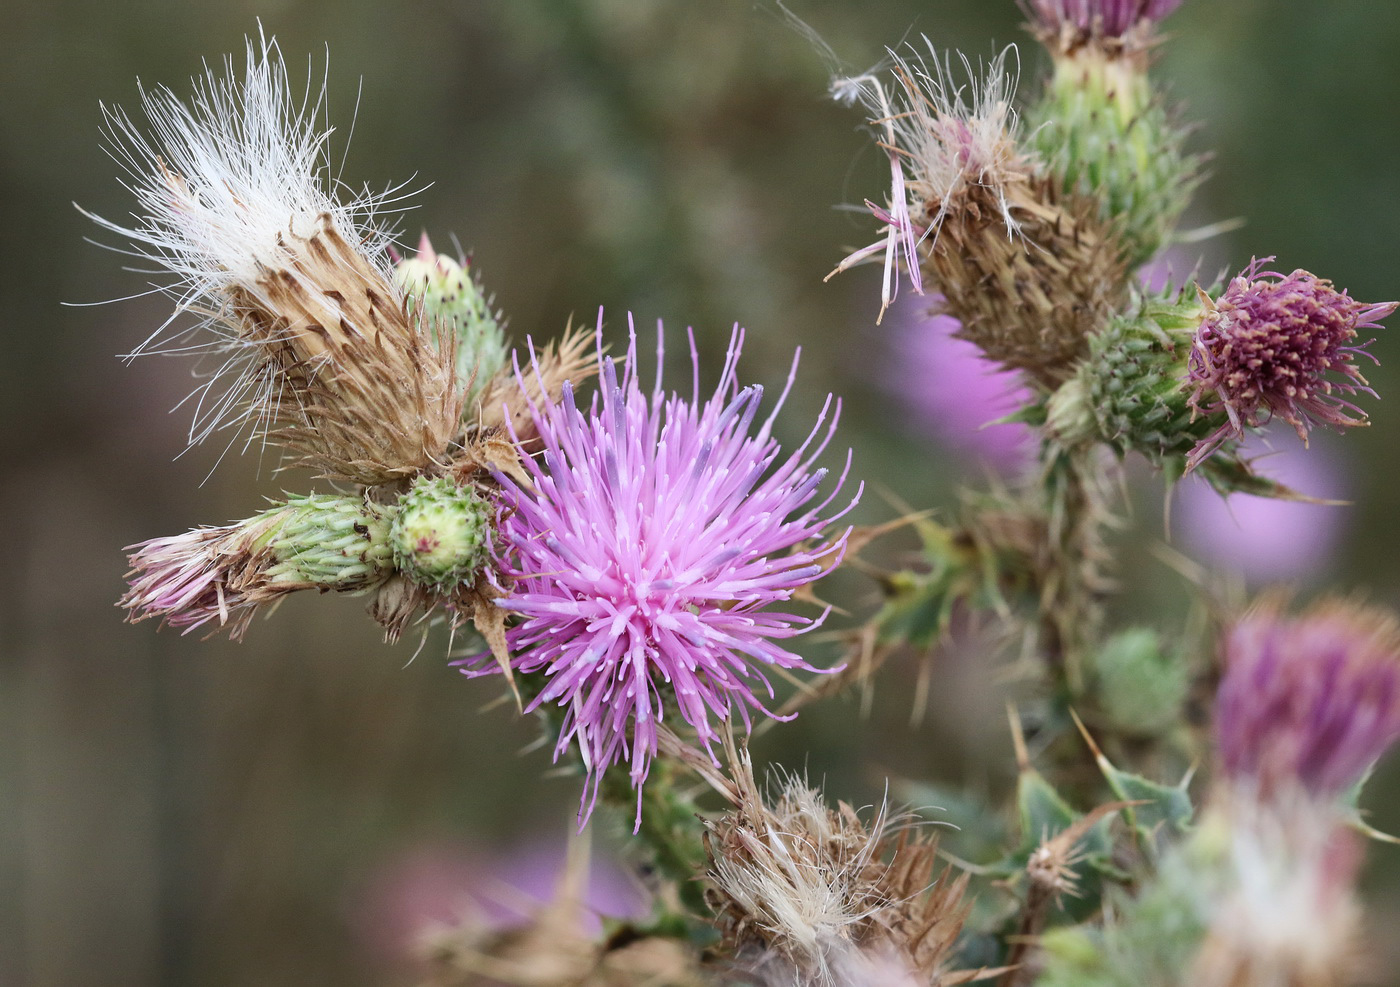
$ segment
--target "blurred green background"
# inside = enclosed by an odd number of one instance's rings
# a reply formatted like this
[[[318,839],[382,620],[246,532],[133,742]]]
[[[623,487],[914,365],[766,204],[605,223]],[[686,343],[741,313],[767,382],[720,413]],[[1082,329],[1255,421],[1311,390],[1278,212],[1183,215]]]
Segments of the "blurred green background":
[[[839,445],[855,447],[855,475],[869,483],[859,520],[894,517],[893,501],[947,506],[957,485],[981,480],[981,466],[942,449],[880,386],[893,355],[873,322],[879,275],[870,267],[821,283],[846,248],[869,242],[874,224],[836,206],[882,197],[887,171],[851,112],[823,98],[831,65],[765,0],[238,0],[222,4],[64,0],[7,5],[0,45],[0,156],[3,496],[8,563],[0,587],[0,983],[33,985],[385,984],[411,981],[389,941],[398,896],[450,894],[456,866],[519,850],[524,833],[559,842],[575,807],[577,780],[547,777],[549,749],[521,753],[536,734],[498,699],[498,682],[465,680],[444,665],[445,638],[386,647],[357,599],[295,597],[238,645],[121,623],[123,545],[255,513],[264,497],[308,485],[265,460],[183,448],[190,366],[177,359],[117,360],[169,314],[159,297],[71,308],[141,292],[147,281],[83,238],[99,234],[69,203],[120,219],[133,205],[102,147],[98,101],[134,106],[137,78],[185,93],[202,60],[240,51],[258,21],[279,39],[295,79],[309,52],[318,77],[328,49],[330,113],[342,139],[355,120],[344,177],[379,187],[411,177],[424,188],[401,228],[469,247],[516,336],[551,337],[605,305],[616,340],[626,313],[696,331],[713,357],[736,319],[749,327],[745,379],[780,383],[795,345],[804,347],[798,389],[785,414],[788,438],[802,435],[829,390],[846,399]],[[1200,126],[1193,143],[1215,157],[1188,227],[1242,215],[1248,225],[1203,247],[1209,273],[1273,253],[1284,270],[1306,266],[1369,301],[1400,297],[1393,245],[1399,226],[1400,7],[1367,0],[1186,0],[1157,69]],[[928,775],[994,787],[1009,767],[1001,700],[988,670],[966,653],[935,667],[933,712],[917,730],[907,727],[912,664],[891,667],[869,720],[855,728],[856,703],[829,702],[759,740],[756,751],[825,780],[832,794],[859,804],[881,794],[885,774]],[[981,58],[1017,41],[1028,86],[1045,66],[1011,0],[790,0],[850,71],[875,63],[885,46],[921,34]],[[1400,596],[1398,404],[1368,402],[1375,426],[1327,446],[1352,473],[1344,539],[1312,574],[1393,604]],[[1371,853],[1372,930],[1391,929],[1400,913],[1400,849],[1377,845]],[[1147,562],[1132,599],[1180,601],[1179,576]],[[1375,345],[1377,390],[1395,395],[1400,346],[1386,330]],[[841,601],[859,617],[876,602],[870,583],[848,580]],[[1147,491],[1135,519],[1147,538],[1161,537],[1160,508]],[[1373,791],[1376,825],[1400,829],[1400,803]],[[441,886],[410,891],[415,865]]]

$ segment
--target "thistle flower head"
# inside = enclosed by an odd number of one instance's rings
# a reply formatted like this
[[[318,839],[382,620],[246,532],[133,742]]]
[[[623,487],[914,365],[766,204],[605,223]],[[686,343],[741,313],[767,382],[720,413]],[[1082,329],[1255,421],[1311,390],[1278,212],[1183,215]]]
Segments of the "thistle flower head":
[[[119,604],[131,611],[132,622],[154,617],[184,633],[214,621],[229,628],[232,637],[239,640],[259,607],[274,603],[290,592],[309,588],[361,593],[382,583],[393,570],[389,538],[392,511],[358,497],[311,495],[291,499],[248,520],[225,526],[199,528],[181,535],[152,539],[131,547],[129,589]]]
[[[339,201],[340,182],[328,168],[321,96],[295,95],[275,41],[248,42],[245,78],[235,80],[232,59],[199,80],[188,105],[167,89],[143,91],[144,129],[119,108],[105,109],[112,154],[126,169],[140,208],[131,227],[94,217],[95,221],[132,241],[135,255],[153,262],[173,278],[162,288],[176,300],[176,313],[135,351],[202,351],[212,356],[213,372],[196,392],[192,444],[224,425],[249,421],[326,474],[354,482],[376,483],[408,475],[439,461],[458,424],[460,404],[453,367],[453,340],[435,341],[410,314],[388,264],[388,235],[375,216],[395,199],[396,189]],[[185,311],[199,317],[193,328],[174,327]]]
[[[967,916],[961,899],[969,879],[946,870],[936,877],[937,841],[908,832],[911,821],[890,812],[883,804],[868,821],[844,802],[832,810],[818,792],[797,778],[787,778],[775,800],[763,799],[746,750],[731,756],[733,809],[708,825],[706,845],[710,860],[706,898],[716,913],[722,950],[759,983],[798,983],[829,987],[849,985],[943,983],[944,964]]]
[[[1180,6],[1182,0],[1021,0],[1023,8],[1032,19],[1035,30],[1045,39],[1058,38],[1064,46],[1092,39],[1122,40],[1136,30],[1146,32]]]
[[[657,745],[657,720],[672,710],[691,725],[707,747],[718,737],[711,719],[727,720],[736,708],[747,723],[749,707],[765,712],[756,687],[771,688],[758,666],[816,670],[778,643],[821,622],[765,607],[789,599],[837,563],[847,536],[818,540],[833,517],[821,516],[836,494],[815,503],[826,470],[813,467],[835,428],[820,422],[800,449],[784,458],[772,433],[774,411],[754,429],[763,389],[739,387],[735,374],[743,335],[736,327],[718,386],[709,400],[700,399],[697,366],[691,399],[662,392],[660,373],[650,395],[640,385],[635,333],[630,340],[620,378],[612,361],[603,361],[600,394],[581,408],[569,384],[558,402],[530,406],[542,456],[525,460],[528,481],[501,474],[502,595],[497,605],[521,618],[509,638],[519,673],[542,673],[548,681],[532,705],[555,703],[565,709],[556,756],[576,740],[590,780],[580,815],[589,814],[604,770],[624,762],[639,793]],[[493,671],[495,664],[476,659],[467,674]]]
[[[873,74],[837,81],[832,90],[840,100],[860,100],[870,111],[892,171],[888,206],[866,205],[884,227],[882,239],[845,257],[836,272],[883,255],[885,270],[881,316],[896,295],[898,269],[903,267],[920,293],[926,277],[943,297],[940,310],[962,322],[960,336],[977,344],[988,357],[1027,374],[1049,390],[1066,378],[1087,347],[1088,336],[1119,303],[1126,287],[1124,249],[1098,203],[1046,174],[1042,163],[1022,148],[1014,101],[1016,73],[1007,63],[1015,48],[1007,48],[980,73],[964,58],[965,84],[956,83],[951,60],[937,56],[931,45],[928,57],[893,55],[893,84],[888,88]]]
[[[1340,428],[1367,424],[1365,413],[1348,398],[1361,392],[1375,395],[1355,361],[1358,354],[1373,358],[1365,349],[1369,342],[1355,343],[1359,330],[1380,328],[1378,322],[1395,311],[1397,302],[1367,304],[1355,301],[1327,281],[1299,269],[1287,276],[1261,268],[1273,258],[1254,261],[1207,309],[1207,313],[1193,339],[1186,385],[1194,414],[1208,416],[1223,412],[1225,419],[1213,433],[1198,443],[1187,460],[1193,469],[1225,441],[1244,438],[1246,428],[1262,426],[1275,416],[1292,426],[1306,444],[1308,429],[1316,423]]]
[[[1232,788],[1248,788],[1265,802],[1296,792],[1321,800],[1332,799],[1353,784],[1400,736],[1400,624],[1391,612],[1338,600],[1323,601],[1296,618],[1283,615],[1277,602],[1268,599],[1236,622],[1227,632],[1223,644],[1225,671],[1216,700],[1215,731],[1222,771]]]
[[[909,56],[890,50],[894,83],[890,88],[874,73],[833,81],[832,96],[847,105],[859,101],[872,115],[871,123],[881,133],[880,145],[890,160],[891,189],[887,208],[867,202],[870,212],[887,225],[882,239],[847,256],[838,267],[839,271],[882,254],[884,265],[881,317],[898,293],[898,270],[901,263],[917,291],[922,293],[918,246],[923,237],[935,235],[949,211],[974,205],[1001,219],[1010,235],[1018,228],[1010,211],[1005,185],[1022,177],[1028,168],[1017,147],[1018,120],[1014,103],[1017,75],[1005,65],[1010,48],[1003,51],[979,77],[965,56],[962,61],[968,84],[956,84],[950,59],[940,57],[926,37],[927,59],[911,48]]]

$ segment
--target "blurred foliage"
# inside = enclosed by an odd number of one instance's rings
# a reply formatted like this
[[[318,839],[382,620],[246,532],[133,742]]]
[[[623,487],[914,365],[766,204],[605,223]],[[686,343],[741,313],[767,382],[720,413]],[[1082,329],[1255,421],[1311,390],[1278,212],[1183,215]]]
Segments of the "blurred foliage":
[[[550,765],[533,723],[520,721],[490,681],[465,682],[444,664],[445,637],[386,648],[354,599],[294,598],[238,645],[119,624],[123,544],[246,515],[284,487],[271,461],[211,444],[180,457],[189,366],[170,360],[116,361],[169,314],[149,295],[99,308],[60,308],[142,293],[147,279],[120,271],[122,259],[82,242],[96,231],[68,203],[118,218],[132,207],[99,140],[98,101],[133,106],[137,79],[183,92],[202,61],[238,51],[260,18],[294,65],[309,51],[316,80],[329,50],[329,98],[338,149],[354,123],[343,178],[380,187],[413,175],[423,190],[401,228],[470,249],[515,338],[550,337],[604,305],[615,333],[626,318],[695,326],[704,353],[717,356],[735,319],[751,328],[742,371],[749,380],[778,385],[798,344],[804,355],[787,422],[810,422],[828,390],[845,397],[840,441],[856,449],[855,474],[870,484],[858,521],[881,522],[913,507],[952,506],[955,486],[978,475],[899,418],[879,384],[890,354],[873,322],[879,273],[872,269],[821,283],[846,248],[870,240],[869,221],[833,207],[877,196],[887,172],[851,113],[824,98],[830,62],[766,0],[351,0],[240,0],[222,5],[64,0],[8,6],[0,56],[0,198],[5,210],[0,316],[8,349],[0,368],[5,516],[11,554],[0,601],[0,888],[0,984],[394,984],[413,973],[368,962],[374,876],[409,848],[449,838],[488,849],[535,826],[561,833],[577,799],[576,779],[540,780]],[[1199,122],[1193,149],[1214,152],[1196,221],[1243,215],[1249,225],[1204,245],[1206,274],[1274,253],[1281,268],[1310,267],[1370,301],[1400,295],[1390,241],[1400,223],[1398,8],[1363,0],[1186,0],[1158,70]],[[854,729],[855,702],[824,702],[755,741],[755,753],[823,778],[834,799],[873,801],[889,775],[1004,791],[1015,783],[998,676],[973,645],[935,658],[930,713],[911,729],[908,704],[919,664],[894,661],[883,670],[869,719]],[[1014,39],[1028,84],[1045,68],[1010,0],[791,0],[790,6],[830,43],[848,71],[876,62],[884,44],[921,33],[983,59]],[[1332,571],[1391,603],[1400,592],[1396,404],[1374,406],[1375,427],[1345,440],[1359,473],[1351,543]],[[1181,606],[1182,578],[1141,547],[1163,535],[1158,506],[1141,494],[1125,599],[1134,612]],[[1375,929],[1400,911],[1400,853],[1374,853]],[[1368,795],[1378,829],[1400,830],[1393,773]],[[832,588],[858,617],[879,605],[873,585],[845,577]],[[1400,347],[1382,335],[1373,384],[1393,396]],[[912,535],[870,550],[915,551]]]

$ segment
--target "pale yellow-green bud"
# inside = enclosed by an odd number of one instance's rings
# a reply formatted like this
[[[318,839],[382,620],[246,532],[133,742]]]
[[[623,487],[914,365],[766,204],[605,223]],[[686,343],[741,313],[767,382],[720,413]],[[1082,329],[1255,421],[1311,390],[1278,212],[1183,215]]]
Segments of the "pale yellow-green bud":
[[[287,502],[243,524],[249,532],[258,532],[246,547],[250,554],[266,553],[270,556],[261,569],[262,583],[267,586],[311,584],[326,589],[359,589],[383,577],[392,562],[389,546],[390,510],[368,502],[362,498],[331,495],[311,495],[289,498]]]
[[[1145,54],[1106,49],[1090,44],[1055,54],[1053,73],[1040,102],[1029,112],[1033,145],[1067,191],[1098,198],[1103,218],[1114,223],[1129,271],[1150,259],[1170,241],[1177,221],[1200,179],[1200,160],[1183,152],[1185,133],[1150,87]]]
[[[471,583],[488,556],[491,531],[492,506],[470,487],[460,486],[449,478],[419,478],[400,501],[390,535],[395,565],[412,580],[424,586],[447,589],[462,583]]]
[[[1134,628],[1119,633],[1108,639],[1094,657],[1092,673],[1093,688],[1100,710],[1116,728],[1127,733],[1150,736],[1165,732],[1180,721],[1181,711],[1189,686],[1189,668],[1181,658],[1164,650],[1156,633],[1150,629]]]
[[[459,386],[465,394],[464,414],[473,419],[477,413],[477,404],[492,378],[506,365],[508,352],[503,331],[482,288],[467,266],[435,251],[424,235],[417,255],[401,261],[395,271],[396,278],[409,297],[411,306],[422,305],[424,321],[434,334],[444,331],[455,335],[457,341],[456,370]]]

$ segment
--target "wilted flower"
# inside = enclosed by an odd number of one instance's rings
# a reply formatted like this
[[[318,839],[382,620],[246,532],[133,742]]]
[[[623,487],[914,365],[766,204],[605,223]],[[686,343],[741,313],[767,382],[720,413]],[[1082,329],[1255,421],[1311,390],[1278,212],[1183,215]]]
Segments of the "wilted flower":
[[[1025,373],[1047,389],[1062,381],[1085,351],[1088,336],[1120,302],[1126,286],[1124,253],[1111,221],[1102,217],[1099,202],[1064,189],[1061,178],[1045,174],[1041,163],[1021,148],[1014,96],[1017,80],[1004,51],[980,75],[964,60],[968,85],[955,83],[951,66],[929,47],[929,57],[892,55],[894,80],[890,91],[874,74],[836,81],[833,94],[847,102],[859,99],[872,114],[871,124],[882,132],[881,146],[890,157],[892,180],[888,208],[869,204],[872,214],[886,225],[882,239],[845,257],[837,272],[883,254],[885,274],[881,313],[889,306],[901,264],[921,292],[925,276],[943,297],[943,309],[961,322],[960,336],[975,343],[991,358]]]
[[[328,171],[320,99],[294,96],[275,41],[248,44],[246,77],[239,83],[228,58],[223,76],[209,69],[188,106],[167,89],[141,93],[150,138],[120,109],[105,110],[113,155],[127,168],[141,211],[130,228],[93,216],[102,225],[131,239],[137,253],[174,275],[166,290],[177,301],[176,313],[136,351],[208,352],[217,369],[198,392],[191,441],[198,441],[229,421],[254,420],[277,442],[329,475],[357,483],[379,484],[438,464],[458,428],[462,398],[455,379],[455,336],[435,339],[408,306],[389,265],[388,234],[373,218],[398,190],[340,202],[331,194],[341,186]],[[201,319],[192,327],[167,333],[177,316],[189,311]]]
[[[1400,623],[1389,611],[1333,599],[1320,602],[1296,618],[1283,615],[1276,600],[1266,600],[1229,627],[1223,642],[1224,675],[1217,694],[1215,728],[1221,767],[1232,787],[1248,787],[1265,800],[1296,790],[1322,801],[1334,798],[1358,780],[1400,735]]]
[[[846,803],[829,809],[819,792],[795,778],[788,779],[771,806],[760,793],[747,752],[731,752],[732,810],[709,824],[706,845],[710,860],[706,898],[716,913],[721,948],[747,976],[745,982],[841,987],[963,984],[977,974],[948,972],[946,965],[968,912],[962,898],[970,877],[947,868],[937,875],[937,840],[907,832],[911,821],[893,816],[883,805],[868,822]]]
[[[178,536],[155,538],[131,547],[129,589],[121,601],[133,622],[154,617],[187,633],[212,621],[229,626],[232,638],[240,639],[258,608],[297,590],[310,589],[362,592],[380,585],[393,570],[390,534],[393,510],[358,497],[311,495],[291,499],[248,520],[225,526],[199,528]]]
[[[765,712],[754,683],[772,690],[758,666],[816,670],[777,643],[821,622],[764,607],[789,599],[836,564],[847,536],[817,542],[833,517],[820,516],[837,492],[813,505],[826,471],[812,469],[835,429],[835,422],[820,436],[821,421],[796,453],[782,459],[770,429],[779,406],[751,433],[763,388],[737,386],[736,367],[743,336],[736,327],[714,396],[701,402],[696,367],[692,399],[663,394],[659,375],[650,396],[640,389],[634,333],[619,382],[613,362],[603,362],[601,393],[581,410],[569,384],[559,402],[531,408],[543,455],[525,462],[529,482],[501,474],[502,608],[523,618],[509,636],[517,673],[542,672],[548,680],[531,707],[555,702],[565,710],[556,756],[576,739],[590,780],[580,815],[590,813],[604,770],[625,762],[639,794],[657,744],[657,721],[671,708],[687,721],[707,747],[718,737],[710,718],[728,719],[736,706],[747,722],[749,707]],[[473,659],[467,674],[494,672],[494,664]]]
[[[1193,390],[1188,401],[1197,416],[1223,412],[1227,419],[1195,447],[1187,461],[1192,469],[1228,440],[1244,438],[1246,428],[1262,426],[1275,416],[1292,425],[1306,444],[1308,429],[1316,423],[1340,428],[1367,424],[1365,413],[1347,398],[1362,392],[1375,395],[1354,360],[1359,353],[1375,360],[1364,348],[1370,341],[1354,344],[1359,329],[1380,329],[1378,321],[1393,313],[1398,303],[1364,304],[1335,289],[1330,282],[1298,269],[1287,276],[1262,269],[1273,257],[1254,261],[1215,302],[1207,302],[1207,313],[1193,340],[1186,386]]]
[[[1212,805],[1189,852],[1197,869],[1197,887],[1208,894],[1206,933],[1185,982],[1202,987],[1336,987],[1357,982],[1360,909],[1353,890],[1363,854],[1358,835],[1342,825],[1334,810],[1305,799],[1289,798],[1283,804],[1254,802],[1247,794],[1236,792]]]

